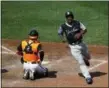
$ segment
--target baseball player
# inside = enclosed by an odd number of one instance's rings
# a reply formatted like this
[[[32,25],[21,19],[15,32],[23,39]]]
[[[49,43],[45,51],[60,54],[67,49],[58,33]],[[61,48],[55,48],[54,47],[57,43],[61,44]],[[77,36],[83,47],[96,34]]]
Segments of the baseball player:
[[[18,52],[17,53],[18,55],[22,55],[21,62],[23,63],[24,73],[23,78],[25,79],[29,79],[34,80],[35,78],[36,73],[37,75],[38,76],[47,76],[48,74],[48,69],[42,66],[41,63],[43,60],[44,54],[44,50],[43,52],[41,44],[42,43],[38,42],[38,32],[35,30],[31,30],[29,34],[29,38],[27,40],[23,40],[19,46],[17,48]]]
[[[82,73],[85,78],[87,83],[90,84],[92,84],[93,81],[91,76],[88,70],[87,66],[90,66],[89,59],[90,61],[90,55],[88,51],[88,49],[86,45],[83,41],[83,37],[84,35],[87,31],[85,26],[80,22],[76,20],[74,20],[74,16],[72,12],[70,11],[69,11],[65,13],[66,21],[65,23],[61,25],[58,31],[58,33],[62,41],[65,42],[67,40],[68,43],[71,50],[71,54],[72,54],[79,64],[80,65],[80,69]]]

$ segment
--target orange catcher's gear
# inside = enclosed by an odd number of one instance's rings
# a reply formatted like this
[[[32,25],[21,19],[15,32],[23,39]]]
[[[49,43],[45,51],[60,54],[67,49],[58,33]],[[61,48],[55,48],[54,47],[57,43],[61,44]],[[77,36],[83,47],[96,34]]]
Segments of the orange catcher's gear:
[[[36,41],[37,42],[34,42],[30,40],[28,42],[25,40],[23,41],[22,41],[21,45],[22,43],[23,56],[24,61],[29,62],[39,62],[40,60],[39,56],[38,55],[38,47],[40,44],[40,43]],[[30,53],[25,52],[25,48],[26,48],[28,44],[30,45],[32,52]]]

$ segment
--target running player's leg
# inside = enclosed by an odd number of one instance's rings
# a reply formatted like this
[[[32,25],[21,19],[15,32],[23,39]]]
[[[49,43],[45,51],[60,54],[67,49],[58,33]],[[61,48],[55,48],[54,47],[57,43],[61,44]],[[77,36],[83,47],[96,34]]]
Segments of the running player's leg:
[[[81,47],[77,45],[73,46],[70,45],[71,52],[74,57],[78,62],[80,66],[80,69],[82,73],[85,78],[90,78],[91,77],[87,67],[86,66],[83,59],[83,55],[81,53],[81,49],[80,51]]]
[[[84,58],[84,61],[87,66],[90,66],[90,62],[89,61],[91,58],[90,53],[89,53],[87,45],[84,43],[82,43],[80,44],[81,48],[81,52]]]
[[[86,59],[90,60],[91,58],[90,51],[89,53],[88,47],[83,41],[83,44],[82,42],[80,46],[82,47],[81,51],[85,59]]]

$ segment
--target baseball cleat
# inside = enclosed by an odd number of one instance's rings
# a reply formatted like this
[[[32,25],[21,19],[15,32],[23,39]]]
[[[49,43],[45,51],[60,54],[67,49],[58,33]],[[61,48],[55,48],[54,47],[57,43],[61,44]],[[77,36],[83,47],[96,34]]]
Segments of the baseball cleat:
[[[46,67],[46,72],[44,74],[45,77],[49,76],[48,75],[48,69]]]
[[[92,78],[86,78],[87,85],[88,84],[92,84],[93,82]]]
[[[30,71],[30,75],[29,76],[30,80],[35,80],[35,76],[34,72]]]
[[[29,72],[26,70],[24,70],[23,80],[24,79],[29,79]]]
[[[90,63],[88,59],[84,59],[84,61],[86,65],[86,66],[90,66]]]

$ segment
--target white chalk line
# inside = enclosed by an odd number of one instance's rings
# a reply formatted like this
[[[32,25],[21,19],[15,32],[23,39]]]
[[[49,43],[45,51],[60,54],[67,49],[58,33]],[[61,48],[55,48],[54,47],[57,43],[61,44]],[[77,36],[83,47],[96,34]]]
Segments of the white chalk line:
[[[43,65],[48,64],[49,64],[49,61],[43,61],[42,63]]]
[[[101,62],[105,61],[107,60],[95,59],[91,59],[91,61],[93,61],[96,62],[94,61]]]
[[[13,85],[14,85],[21,82],[22,81],[17,80],[15,81],[14,81],[10,84]]]
[[[99,60],[93,59],[90,61],[97,61],[102,62],[90,68],[89,67],[89,71],[94,69],[108,62],[105,60]],[[10,53],[15,54],[15,52],[11,50],[4,46],[1,47],[7,51],[12,52]],[[42,64],[49,64],[49,61],[43,61]],[[5,53],[6,53],[6,52],[5,51]],[[59,60],[59,62],[60,62],[60,61]]]
[[[8,52],[12,52],[10,53],[17,54],[15,52],[11,50],[4,46],[0,46]]]
[[[95,65],[92,67],[88,69],[90,71],[101,66],[102,65],[107,63],[107,61],[103,60],[105,61],[103,61],[100,63],[96,65]]]
[[[2,51],[4,52],[0,52],[0,54],[7,54],[14,55],[15,53],[8,52],[6,51]]]
[[[20,80],[16,80],[12,81],[10,79],[11,83],[9,82],[6,84],[12,87],[13,86],[17,84],[17,83],[21,83],[21,81]]]

